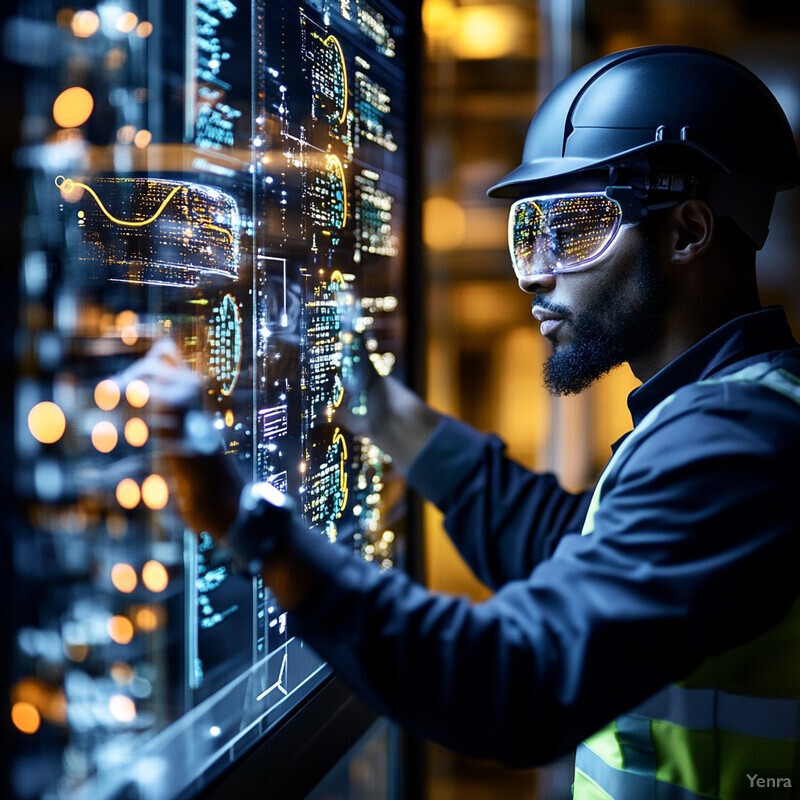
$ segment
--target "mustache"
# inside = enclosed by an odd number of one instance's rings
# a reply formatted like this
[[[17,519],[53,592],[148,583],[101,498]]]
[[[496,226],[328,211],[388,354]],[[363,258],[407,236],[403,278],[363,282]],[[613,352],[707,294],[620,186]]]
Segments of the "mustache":
[[[533,296],[532,303],[532,307],[539,307],[543,309],[562,316],[566,319],[571,316],[570,310],[565,306],[560,304],[554,303],[544,296],[537,294]]]

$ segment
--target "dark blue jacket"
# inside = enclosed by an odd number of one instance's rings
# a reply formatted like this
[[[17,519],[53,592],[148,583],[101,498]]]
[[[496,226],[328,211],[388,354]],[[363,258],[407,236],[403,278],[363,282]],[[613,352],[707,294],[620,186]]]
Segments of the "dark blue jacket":
[[[657,423],[635,442],[612,489],[603,496],[592,536],[579,536],[590,495],[566,493],[552,476],[534,474],[504,456],[502,442],[446,417],[410,469],[409,484],[444,511],[447,531],[473,570],[497,592],[481,605],[429,592],[398,571],[381,572],[340,549],[312,544],[308,553],[321,572],[314,590],[294,616],[302,634],[371,704],[423,735],[460,751],[526,767],[550,761],[669,682],[679,680],[706,658],[761,633],[784,613],[800,591],[800,406],[777,392],[757,385],[728,382],[696,385],[697,381],[729,374],[752,362],[769,360],[800,376],[800,352],[781,309],[770,308],[735,319],[696,344],[628,397],[634,426],[667,395],[676,395]]]

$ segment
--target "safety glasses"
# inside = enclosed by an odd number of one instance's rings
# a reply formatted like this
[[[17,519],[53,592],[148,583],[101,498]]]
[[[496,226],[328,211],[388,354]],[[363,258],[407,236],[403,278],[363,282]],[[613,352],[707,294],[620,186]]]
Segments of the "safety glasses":
[[[511,208],[509,222],[509,246],[513,267],[518,279],[535,275],[578,271],[588,268],[610,248],[621,228],[624,215],[620,203],[603,192],[554,195],[527,198],[516,201]]]

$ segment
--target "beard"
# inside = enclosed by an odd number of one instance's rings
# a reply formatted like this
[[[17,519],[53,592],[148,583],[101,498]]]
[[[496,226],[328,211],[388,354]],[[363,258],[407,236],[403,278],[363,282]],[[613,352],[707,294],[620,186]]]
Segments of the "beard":
[[[574,334],[572,343],[555,350],[544,364],[543,375],[546,388],[556,396],[580,393],[603,375],[620,365],[645,354],[661,336],[667,313],[667,290],[659,274],[650,244],[645,239],[638,247],[627,286],[623,289],[617,285],[608,285],[597,293],[588,307],[576,315],[564,307],[549,303],[546,297],[536,296],[533,303],[563,315],[572,323]]]

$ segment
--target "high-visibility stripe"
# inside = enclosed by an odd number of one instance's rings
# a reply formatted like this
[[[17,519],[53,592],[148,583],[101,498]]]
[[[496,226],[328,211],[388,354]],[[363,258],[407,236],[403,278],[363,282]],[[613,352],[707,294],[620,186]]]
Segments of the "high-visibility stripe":
[[[719,728],[748,736],[784,740],[800,739],[800,700],[793,698],[786,699],[744,696],[712,688],[702,689],[690,689],[671,684],[635,708],[635,715],[664,720],[683,727],[697,730]]]
[[[630,442],[652,425],[656,421],[662,410],[674,400],[674,393],[666,398],[649,412],[639,424],[620,445],[606,465],[599,479],[591,498],[581,533],[583,535],[590,534],[594,528],[594,518],[598,507],[602,498],[604,482],[622,455],[630,446]]]
[[[714,796],[696,794],[681,786],[656,779],[655,776],[641,775],[613,768],[589,748],[581,743],[576,751],[576,775],[579,771],[583,776],[596,785],[611,798],[623,798],[633,800],[700,800]],[[575,800],[584,800],[592,794],[585,795],[581,784],[576,782],[574,794]]]

